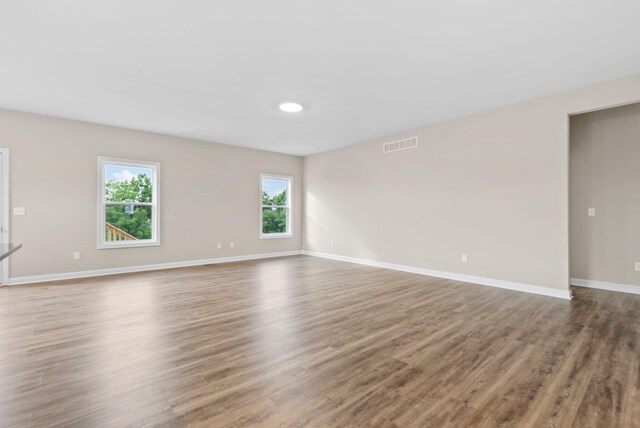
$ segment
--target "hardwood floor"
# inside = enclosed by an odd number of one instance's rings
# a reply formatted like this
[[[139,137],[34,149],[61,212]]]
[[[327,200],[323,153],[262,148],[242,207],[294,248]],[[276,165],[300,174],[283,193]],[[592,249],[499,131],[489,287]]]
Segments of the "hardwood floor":
[[[0,425],[5,426],[281,426],[410,426],[625,427],[640,426],[640,296],[576,288],[573,302],[552,298],[304,256],[180,269],[0,289]]]

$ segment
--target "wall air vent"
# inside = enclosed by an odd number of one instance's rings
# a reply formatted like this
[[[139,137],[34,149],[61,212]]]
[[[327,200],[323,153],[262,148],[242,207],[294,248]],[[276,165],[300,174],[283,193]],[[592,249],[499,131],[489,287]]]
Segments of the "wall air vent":
[[[418,136],[386,143],[383,144],[383,152],[385,154],[399,151],[418,148]]]

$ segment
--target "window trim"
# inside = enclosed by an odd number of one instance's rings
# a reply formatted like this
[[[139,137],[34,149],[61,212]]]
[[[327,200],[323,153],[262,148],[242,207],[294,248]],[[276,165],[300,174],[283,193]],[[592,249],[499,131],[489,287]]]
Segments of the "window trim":
[[[272,239],[293,238],[292,212],[292,204],[293,194],[292,190],[293,186],[293,177],[285,175],[268,173],[260,173],[259,190],[259,239]],[[263,205],[262,202],[262,191],[263,179],[270,179],[285,180],[287,183],[287,206]],[[287,209],[287,215],[286,219],[287,223],[287,230],[283,233],[263,233],[263,208],[267,208],[270,207],[278,207]]]
[[[97,249],[131,248],[157,246],[160,246],[160,198],[161,166],[159,162],[144,161],[98,156],[97,161],[98,176],[97,183]],[[106,204],[104,188],[106,183],[105,178],[105,165],[112,164],[142,168],[152,168],[154,172],[152,179],[152,203],[135,203],[135,205],[146,205],[152,207],[152,239],[141,242],[135,241],[106,241],[104,229],[105,221],[105,208]],[[119,203],[117,202],[113,204],[132,205],[127,203]]]

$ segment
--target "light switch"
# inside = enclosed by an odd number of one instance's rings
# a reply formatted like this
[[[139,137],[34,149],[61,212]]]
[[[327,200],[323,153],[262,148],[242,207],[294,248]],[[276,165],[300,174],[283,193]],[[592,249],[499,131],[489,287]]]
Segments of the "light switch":
[[[588,208],[588,216],[595,216],[595,208]]]
[[[13,211],[15,216],[22,216],[26,215],[26,211],[25,207],[14,207]]]

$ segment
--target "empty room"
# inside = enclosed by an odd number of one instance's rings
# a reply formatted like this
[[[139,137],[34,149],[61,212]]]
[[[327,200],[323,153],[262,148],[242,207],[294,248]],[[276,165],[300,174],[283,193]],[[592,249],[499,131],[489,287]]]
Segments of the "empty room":
[[[0,427],[640,427],[640,4],[639,0],[530,1],[382,1],[58,0],[0,0]]]

